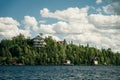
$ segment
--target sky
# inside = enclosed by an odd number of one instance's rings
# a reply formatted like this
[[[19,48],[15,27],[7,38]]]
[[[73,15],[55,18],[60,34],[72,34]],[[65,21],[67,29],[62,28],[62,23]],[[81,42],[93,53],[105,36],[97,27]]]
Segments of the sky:
[[[20,33],[24,35],[26,36],[24,37],[30,37],[32,38],[36,36],[40,33],[43,33],[43,36],[51,36],[57,41],[65,39],[69,42],[69,41],[73,41],[75,44],[79,44],[84,45],[89,44],[89,46],[100,48],[106,48],[104,49],[110,48],[115,52],[120,52],[120,10],[119,6],[120,4],[120,0],[0,0],[0,40],[5,39],[10,39],[15,36],[19,35]]]

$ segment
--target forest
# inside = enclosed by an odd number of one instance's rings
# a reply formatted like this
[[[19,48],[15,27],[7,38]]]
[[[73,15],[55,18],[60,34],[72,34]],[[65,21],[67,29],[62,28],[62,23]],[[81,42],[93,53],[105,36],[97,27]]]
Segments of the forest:
[[[58,43],[55,39],[54,41],[51,36],[45,38],[46,45],[43,47],[38,48],[34,47],[32,42],[30,38],[25,38],[24,35],[21,34],[17,36],[12,38],[13,39],[4,39],[0,41],[0,65],[12,65],[16,64],[29,65],[62,65],[66,60],[70,60],[74,65],[92,65],[91,62],[92,58],[95,56],[99,57],[98,58],[98,61],[100,65],[104,65],[105,62],[108,65],[120,65],[120,53],[118,52],[116,52],[116,53],[111,50],[111,48],[105,49],[98,49],[94,47],[90,47],[89,44],[86,46],[80,45],[76,45],[72,43],[69,43],[69,45],[65,39],[63,44]]]

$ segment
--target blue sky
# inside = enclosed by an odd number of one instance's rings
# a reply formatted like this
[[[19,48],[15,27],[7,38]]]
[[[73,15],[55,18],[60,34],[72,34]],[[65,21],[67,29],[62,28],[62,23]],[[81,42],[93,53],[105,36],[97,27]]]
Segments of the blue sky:
[[[3,39],[10,39],[15,36],[19,35],[20,33],[26,36],[26,37],[30,36],[32,38],[36,36],[40,33],[44,33],[44,36],[51,36],[55,39],[57,40],[61,40],[65,39],[68,41],[75,41],[73,42],[77,44],[79,43],[85,45],[88,43],[92,46],[97,46],[97,48],[112,48],[114,52],[115,51],[120,51],[119,46],[120,48],[120,7],[119,9],[120,1],[118,0],[0,0],[0,40]],[[55,33],[61,33],[59,34],[54,34]],[[48,34],[48,33],[52,33],[52,34]]]
[[[93,1],[89,0],[0,0],[0,16],[3,17],[9,17],[9,16],[14,18],[20,21],[25,15],[35,16],[38,19],[40,19],[40,16],[39,11],[44,8],[47,8],[51,10],[49,11],[62,10],[63,10],[70,7],[79,7],[79,8],[87,6],[100,7],[107,4],[108,2],[105,1],[107,0],[104,0],[104,2],[100,4],[96,4],[96,0],[91,0]],[[91,11],[91,13],[93,12],[95,11]]]

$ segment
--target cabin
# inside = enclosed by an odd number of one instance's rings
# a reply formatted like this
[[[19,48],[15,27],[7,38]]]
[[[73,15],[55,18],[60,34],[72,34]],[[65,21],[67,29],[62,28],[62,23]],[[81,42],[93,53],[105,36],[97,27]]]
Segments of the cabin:
[[[17,63],[18,62],[14,61],[13,60],[12,65],[16,65]]]
[[[71,64],[71,61],[70,60],[66,60],[66,64]]]
[[[70,60],[66,60],[64,64],[65,65],[71,65],[69,66],[73,65],[73,63],[72,65]]]
[[[94,65],[98,65],[98,60],[94,60]]]
[[[32,39],[33,45],[35,47],[45,47],[46,43],[45,44],[44,38],[43,38],[40,36],[36,36],[36,37]]]
[[[92,64],[94,65],[98,65],[99,64],[98,61],[98,57],[96,56],[92,58]]]

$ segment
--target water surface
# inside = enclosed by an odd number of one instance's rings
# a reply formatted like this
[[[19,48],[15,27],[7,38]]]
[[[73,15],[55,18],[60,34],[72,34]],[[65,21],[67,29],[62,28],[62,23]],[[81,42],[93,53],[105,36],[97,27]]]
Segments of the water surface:
[[[120,66],[0,66],[0,80],[120,80]]]

